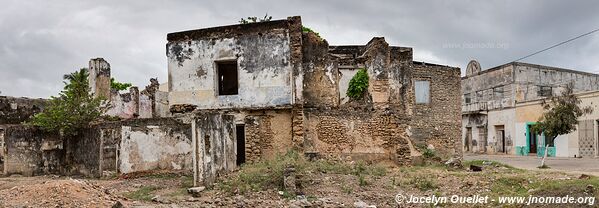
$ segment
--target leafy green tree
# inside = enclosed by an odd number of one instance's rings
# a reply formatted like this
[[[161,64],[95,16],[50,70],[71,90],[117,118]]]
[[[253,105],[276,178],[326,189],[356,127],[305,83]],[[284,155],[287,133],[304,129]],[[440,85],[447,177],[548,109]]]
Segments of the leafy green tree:
[[[555,138],[560,135],[568,134],[576,130],[576,126],[578,123],[578,118],[586,114],[591,113],[593,109],[589,106],[585,107],[580,107],[581,100],[577,96],[573,94],[573,84],[568,84],[559,96],[554,96],[550,98],[550,102],[543,101],[542,105],[545,111],[544,112],[537,123],[532,126],[531,133],[538,134],[543,134],[545,137],[545,149],[540,168],[548,167],[545,164],[545,159],[547,155],[549,145],[554,143]]]
[[[77,134],[79,130],[89,125],[93,121],[97,120],[104,113],[105,109],[102,105],[103,98],[95,98],[91,95],[88,80],[88,71],[85,67],[79,70],[63,76],[65,87],[57,97],[51,97],[49,104],[41,113],[35,115],[30,123],[47,131],[57,131],[64,135],[73,135]]]
[[[116,79],[112,78],[110,80],[111,89],[114,89],[119,91],[123,90],[127,90],[128,88],[132,86],[132,84],[130,83],[121,83],[114,80]]]
[[[359,99],[363,98],[365,93],[367,90],[369,83],[369,77],[367,71],[364,69],[360,69],[352,78],[349,83],[348,89],[346,95],[347,93],[347,96],[353,99]]]
[[[245,24],[261,22],[267,22],[272,20],[272,16],[270,16],[266,13],[264,17],[260,18],[259,18],[255,16],[251,17],[247,17],[247,19],[243,18],[238,22],[241,24]]]

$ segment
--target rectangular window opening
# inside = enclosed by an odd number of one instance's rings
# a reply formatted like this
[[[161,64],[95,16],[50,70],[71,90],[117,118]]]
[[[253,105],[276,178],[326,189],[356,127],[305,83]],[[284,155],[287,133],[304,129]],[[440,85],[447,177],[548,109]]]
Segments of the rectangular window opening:
[[[497,99],[502,99],[504,96],[504,90],[502,85],[501,87],[497,87],[493,89],[494,97]]]
[[[430,81],[415,81],[415,86],[414,84],[415,89],[415,93],[416,101],[417,104],[426,104],[430,103]]]
[[[548,97],[552,96],[552,87],[550,86],[539,86],[539,88],[538,93],[537,91],[538,96],[544,97]]]
[[[464,95],[464,100],[466,104],[470,104],[472,102],[471,98],[471,94],[469,93],[465,94]]]
[[[238,95],[238,76],[237,61],[220,61],[216,62],[217,66],[218,91],[218,95]]]

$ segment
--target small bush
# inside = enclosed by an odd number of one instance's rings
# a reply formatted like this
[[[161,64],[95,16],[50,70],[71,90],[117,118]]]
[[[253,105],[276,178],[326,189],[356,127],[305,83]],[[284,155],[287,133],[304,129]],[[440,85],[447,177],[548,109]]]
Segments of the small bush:
[[[384,176],[387,172],[386,167],[379,165],[367,165],[361,161],[354,164],[324,160],[320,160],[312,162],[307,161],[299,152],[291,151],[283,155],[279,155],[272,159],[244,165],[236,176],[235,175],[216,185],[219,189],[231,194],[242,194],[251,191],[257,191],[271,189],[275,189],[284,191],[284,173],[286,168],[293,167],[296,174],[307,175],[319,172],[333,174],[353,175],[357,176],[361,187],[370,183],[366,180],[366,176]]]
[[[347,194],[351,194],[353,190],[352,189],[351,187],[346,185],[347,184],[342,184],[341,186],[342,192]]]
[[[430,179],[425,177],[416,177],[412,179],[411,178],[410,183],[416,188],[417,188],[422,191],[431,190],[437,189],[438,187],[436,183]]]
[[[364,173],[367,169],[366,170],[366,165],[361,161],[360,161],[356,163],[353,169],[353,174],[357,176],[358,176]]]
[[[308,27],[302,26],[302,32],[307,33],[314,33],[318,38],[322,40],[322,38],[319,34],[319,33],[314,31],[310,28]]]
[[[308,162],[297,152],[290,151],[285,154],[278,156],[272,160],[267,160],[245,165],[239,173],[238,177],[225,181],[222,183],[218,184],[219,188],[228,192],[233,193],[239,192],[244,193],[250,191],[258,191],[272,188],[280,190],[284,190],[284,172],[286,168],[293,167],[297,173],[301,173],[305,171]]]
[[[116,81],[113,77],[112,79],[111,77],[110,82],[111,89],[114,89],[118,91],[125,90],[126,90],[133,85],[130,83],[123,83]]]
[[[384,166],[376,165],[370,169],[370,174],[376,176],[380,176],[378,177],[385,176],[387,174],[387,170]]]
[[[362,99],[368,87],[369,83],[369,79],[367,71],[364,69],[359,69],[359,71],[352,78],[349,83],[349,86],[347,92],[347,96],[353,99]]]
[[[423,156],[426,158],[432,158],[436,156],[436,155],[435,151],[431,149],[425,148],[423,151]]]
[[[321,160],[313,162],[313,166],[315,167],[316,171],[324,173],[346,174],[351,174],[353,170],[352,166],[340,163],[328,161],[329,160]]]
[[[359,182],[359,186],[366,186],[370,183],[365,179],[365,176],[364,175],[360,175],[358,176]]]

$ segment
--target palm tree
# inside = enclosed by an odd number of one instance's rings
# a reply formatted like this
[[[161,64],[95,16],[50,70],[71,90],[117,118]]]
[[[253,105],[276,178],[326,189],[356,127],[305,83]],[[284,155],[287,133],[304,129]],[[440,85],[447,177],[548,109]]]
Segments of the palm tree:
[[[63,79],[66,81],[63,81],[65,85],[64,90],[67,91],[74,93],[66,96],[80,97],[85,96],[88,92],[89,88],[88,75],[89,77],[88,69],[86,68],[81,68],[81,69],[72,73],[63,75]]]

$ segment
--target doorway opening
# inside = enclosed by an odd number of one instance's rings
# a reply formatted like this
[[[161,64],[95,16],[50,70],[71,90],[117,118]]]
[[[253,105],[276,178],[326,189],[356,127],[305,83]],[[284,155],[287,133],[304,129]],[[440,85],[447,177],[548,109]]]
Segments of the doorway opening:
[[[240,165],[245,163],[246,161],[245,148],[245,125],[241,124],[240,125],[236,125],[236,135],[237,146],[236,151],[237,153],[236,158],[236,162],[237,166],[241,166]]]
[[[4,140],[4,129],[0,128],[0,174],[3,173],[4,169],[4,158],[6,154],[6,150]]]
[[[528,138],[529,150],[529,154],[536,154],[537,152],[537,138],[539,136],[531,132],[530,130],[532,127],[532,125],[528,125]]]
[[[465,150],[466,152],[470,152],[471,150],[472,136],[472,129],[471,127],[467,127],[466,130],[465,145],[464,143]]]
[[[496,139],[499,143],[500,152],[499,150],[499,152],[503,153],[507,153],[506,146],[506,142],[504,126],[502,125],[500,126],[495,126],[496,132]]]

